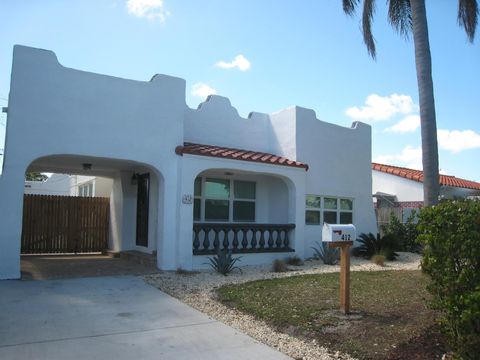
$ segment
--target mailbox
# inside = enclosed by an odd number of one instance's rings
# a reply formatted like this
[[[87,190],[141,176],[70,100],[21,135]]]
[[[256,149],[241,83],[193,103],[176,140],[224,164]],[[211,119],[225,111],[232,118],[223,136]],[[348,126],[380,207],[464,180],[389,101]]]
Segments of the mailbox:
[[[330,224],[324,223],[322,231],[322,241],[327,242],[356,241],[356,229],[354,225],[350,224]]]

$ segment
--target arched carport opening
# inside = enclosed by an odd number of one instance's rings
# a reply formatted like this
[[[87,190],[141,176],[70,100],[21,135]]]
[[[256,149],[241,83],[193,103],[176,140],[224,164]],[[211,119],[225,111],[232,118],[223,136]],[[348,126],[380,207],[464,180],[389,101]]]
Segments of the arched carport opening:
[[[105,250],[113,254],[119,254],[133,251],[150,257],[153,263],[156,259],[156,253],[161,243],[163,208],[163,176],[152,166],[131,160],[77,155],[58,154],[42,157],[35,160],[27,167],[26,172],[45,172],[107,178],[111,179],[111,189],[109,203],[108,233],[106,237]],[[75,223],[75,229],[81,231],[86,222]],[[46,233],[50,236],[58,236],[53,229]],[[73,196],[78,195],[78,192],[73,192]],[[67,227],[73,225],[69,223]]]

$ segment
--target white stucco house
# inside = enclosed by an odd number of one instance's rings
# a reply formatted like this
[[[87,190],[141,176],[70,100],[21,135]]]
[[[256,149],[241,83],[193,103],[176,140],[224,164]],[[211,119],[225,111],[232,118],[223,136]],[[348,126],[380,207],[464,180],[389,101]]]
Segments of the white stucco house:
[[[320,240],[322,222],[355,224],[359,232],[377,232],[371,193],[371,127],[356,121],[348,128],[317,120],[315,111],[296,106],[271,114],[253,112],[246,118],[242,118],[227,98],[212,95],[196,109],[189,108],[185,101],[185,80],[158,74],[147,82],[129,80],[70,69],[60,65],[54,52],[15,45],[8,106],[7,131],[3,172],[0,178],[0,278],[18,278],[22,219],[23,180],[26,170],[105,177],[112,180],[109,248],[113,251],[136,250],[157,255],[157,267],[166,270],[201,268],[217,247],[226,247],[243,256],[241,265],[267,263],[276,258],[295,254],[302,258],[311,256],[313,241]],[[78,123],[96,131],[77,131]]]
[[[110,197],[112,191],[113,183],[113,178],[108,178],[95,176],[77,175],[70,175],[70,184],[69,195],[72,196],[97,197]]]
[[[423,171],[395,166],[376,163],[372,163],[372,191],[378,207],[389,207],[418,208],[423,206]],[[441,174],[439,179],[440,183],[440,197],[447,199],[460,199],[480,195],[480,183],[451,176]]]
[[[71,180],[69,175],[65,174],[52,174],[50,177],[43,181],[30,181],[26,180],[24,184],[24,193],[27,194],[48,195],[63,196],[69,196],[71,192]]]

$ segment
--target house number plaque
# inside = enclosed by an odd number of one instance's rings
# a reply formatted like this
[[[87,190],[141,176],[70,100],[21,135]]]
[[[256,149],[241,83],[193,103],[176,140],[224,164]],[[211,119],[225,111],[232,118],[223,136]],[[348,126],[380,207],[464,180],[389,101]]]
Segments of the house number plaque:
[[[182,203],[185,204],[192,204],[193,202],[193,196],[190,194],[184,194],[182,197]]]

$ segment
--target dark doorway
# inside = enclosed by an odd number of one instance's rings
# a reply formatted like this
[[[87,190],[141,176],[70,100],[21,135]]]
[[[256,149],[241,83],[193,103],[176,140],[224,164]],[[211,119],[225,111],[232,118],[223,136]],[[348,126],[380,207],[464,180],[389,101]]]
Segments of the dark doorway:
[[[137,175],[137,207],[136,230],[136,245],[141,246],[148,247],[148,226],[149,204],[149,173]]]

